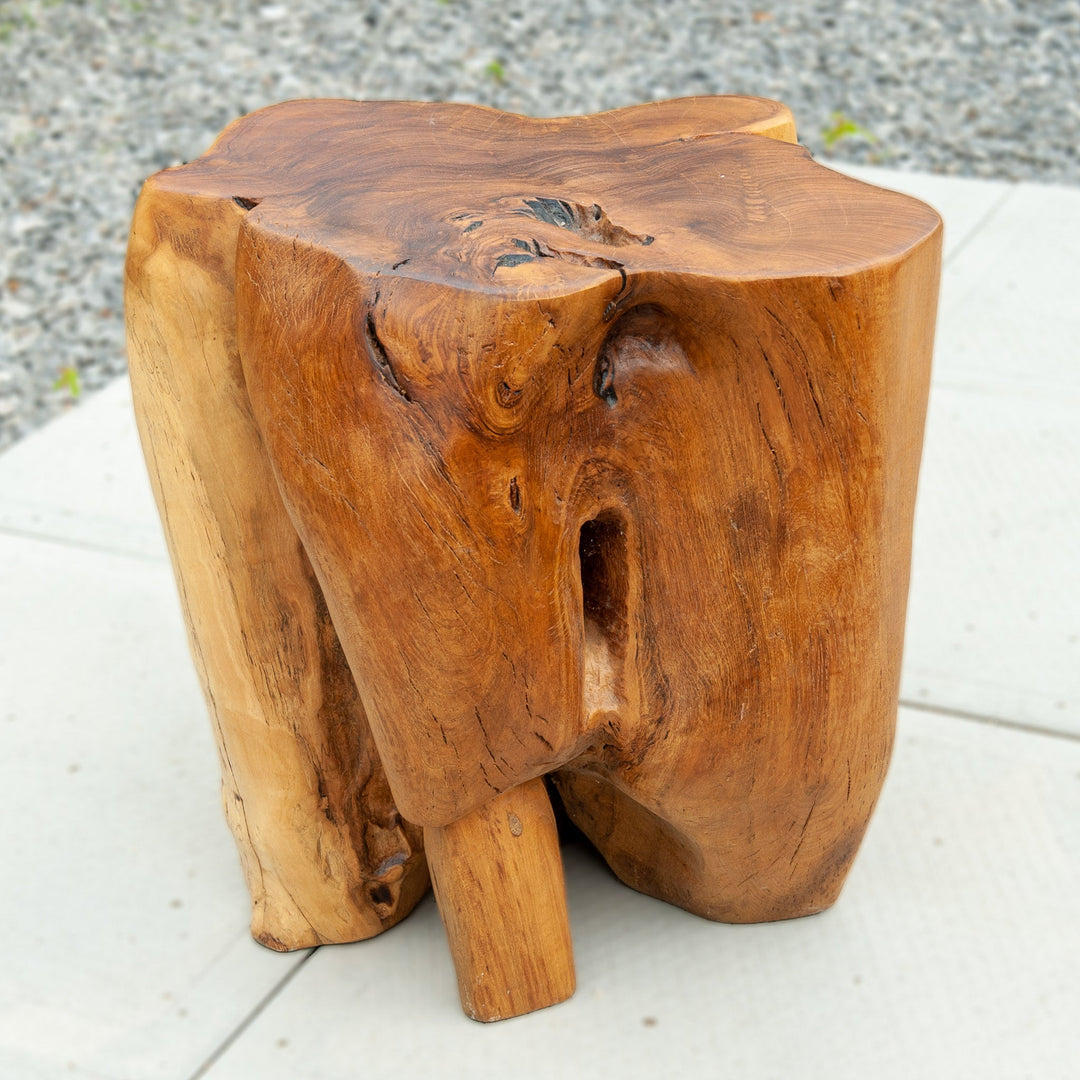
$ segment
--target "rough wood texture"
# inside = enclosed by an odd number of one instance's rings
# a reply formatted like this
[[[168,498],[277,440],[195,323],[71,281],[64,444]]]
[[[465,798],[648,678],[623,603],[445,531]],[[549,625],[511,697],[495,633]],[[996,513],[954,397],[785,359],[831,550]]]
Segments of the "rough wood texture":
[[[257,936],[285,947],[371,935],[404,915],[427,885],[416,826],[437,839],[440,898],[467,1009],[486,1019],[529,1010],[569,994],[572,967],[537,944],[513,961],[516,931],[541,918],[560,942],[565,912],[514,867],[522,849],[495,831],[503,799],[527,799],[538,822],[539,777],[551,773],[568,811],[627,884],[713,919],[755,921],[809,914],[833,903],[857,849],[885,775],[895,722],[914,499],[929,373],[940,258],[940,219],[922,203],[832,174],[796,146],[789,114],[774,102],[726,98],[676,101],[590,117],[537,121],[467,106],[307,101],[264,110],[232,125],[202,159],[151,179],[139,201],[128,264],[132,365],[143,436],[223,754],[227,801],[255,896]],[[468,878],[496,882],[508,873],[506,892],[485,890],[483,912],[463,902]],[[503,973],[477,998],[477,964]],[[524,974],[549,969],[529,990]]]

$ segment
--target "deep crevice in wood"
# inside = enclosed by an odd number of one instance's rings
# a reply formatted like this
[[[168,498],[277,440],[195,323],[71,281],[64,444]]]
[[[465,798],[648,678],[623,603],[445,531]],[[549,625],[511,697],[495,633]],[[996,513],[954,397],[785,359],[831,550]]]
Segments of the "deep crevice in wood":
[[[613,653],[622,654],[625,650],[627,631],[628,575],[628,554],[625,522],[616,511],[607,511],[582,525],[579,538],[579,555],[582,593],[583,617],[603,635]]]
[[[376,327],[373,308],[368,310],[363,321],[362,334],[368,355],[376,369],[395,392],[406,401],[412,402],[412,398],[399,381],[388,353],[379,336]],[[375,302],[380,297],[376,293]]]

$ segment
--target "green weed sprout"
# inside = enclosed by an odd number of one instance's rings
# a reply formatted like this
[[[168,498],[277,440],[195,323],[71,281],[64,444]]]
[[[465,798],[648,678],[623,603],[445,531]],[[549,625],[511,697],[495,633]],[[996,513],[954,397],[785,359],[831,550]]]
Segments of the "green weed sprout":
[[[75,367],[66,365],[61,367],[57,378],[52,385],[53,390],[67,389],[73,399],[78,399],[82,391],[80,376],[78,371]]]
[[[854,122],[841,111],[834,111],[831,116],[831,124],[822,129],[821,133],[826,149],[831,151],[838,142],[846,138],[856,137],[861,138],[871,144],[878,144],[878,138],[866,128]]]

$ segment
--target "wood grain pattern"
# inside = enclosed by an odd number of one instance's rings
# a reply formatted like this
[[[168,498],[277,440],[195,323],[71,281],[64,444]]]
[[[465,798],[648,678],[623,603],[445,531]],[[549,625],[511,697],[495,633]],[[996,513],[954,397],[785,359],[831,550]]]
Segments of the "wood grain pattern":
[[[533,887],[508,887],[501,918],[459,904],[465,871],[495,880],[517,851],[489,831],[502,800],[542,791],[538,777],[551,774],[568,811],[627,884],[713,919],[752,921],[807,915],[834,902],[858,847],[886,773],[896,714],[913,507],[928,383],[940,259],[940,219],[922,203],[830,173],[797,146],[787,110],[759,99],[687,99],[596,116],[538,121],[467,106],[329,102],[282,105],[237,122],[202,159],[152,179],[141,199],[128,262],[133,361],[141,423],[227,768],[261,791],[265,744],[276,791],[292,800],[302,842],[265,812],[258,863],[325,888],[364,936],[401,917],[426,884],[416,827],[439,839],[440,898],[467,1007],[489,1017],[551,1003],[566,987],[557,973],[527,991],[510,959]],[[495,999],[468,999],[475,954],[499,958]],[[324,811],[322,803],[355,790],[359,775],[381,796]],[[528,945],[522,963],[537,971],[548,946]],[[259,846],[240,823],[241,849]]]

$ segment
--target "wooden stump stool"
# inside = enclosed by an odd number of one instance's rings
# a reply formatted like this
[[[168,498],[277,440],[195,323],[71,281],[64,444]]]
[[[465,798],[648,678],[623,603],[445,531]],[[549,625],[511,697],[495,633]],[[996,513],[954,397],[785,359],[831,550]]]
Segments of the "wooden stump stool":
[[[433,880],[468,1014],[489,1021],[562,1001],[575,987],[561,865],[546,776],[576,822],[626,884],[713,920],[758,922],[816,913],[836,900],[884,780],[895,725],[912,522],[938,286],[941,222],[924,204],[829,172],[797,145],[787,109],[755,98],[694,98],[563,120],[535,120],[465,105],[312,101],[275,106],[236,121],[201,159],[148,180],[136,208],[126,273],[130,355],[140,430],[223,763],[225,806],[252,894],[254,936],[277,950],[371,937],[405,917]]]

